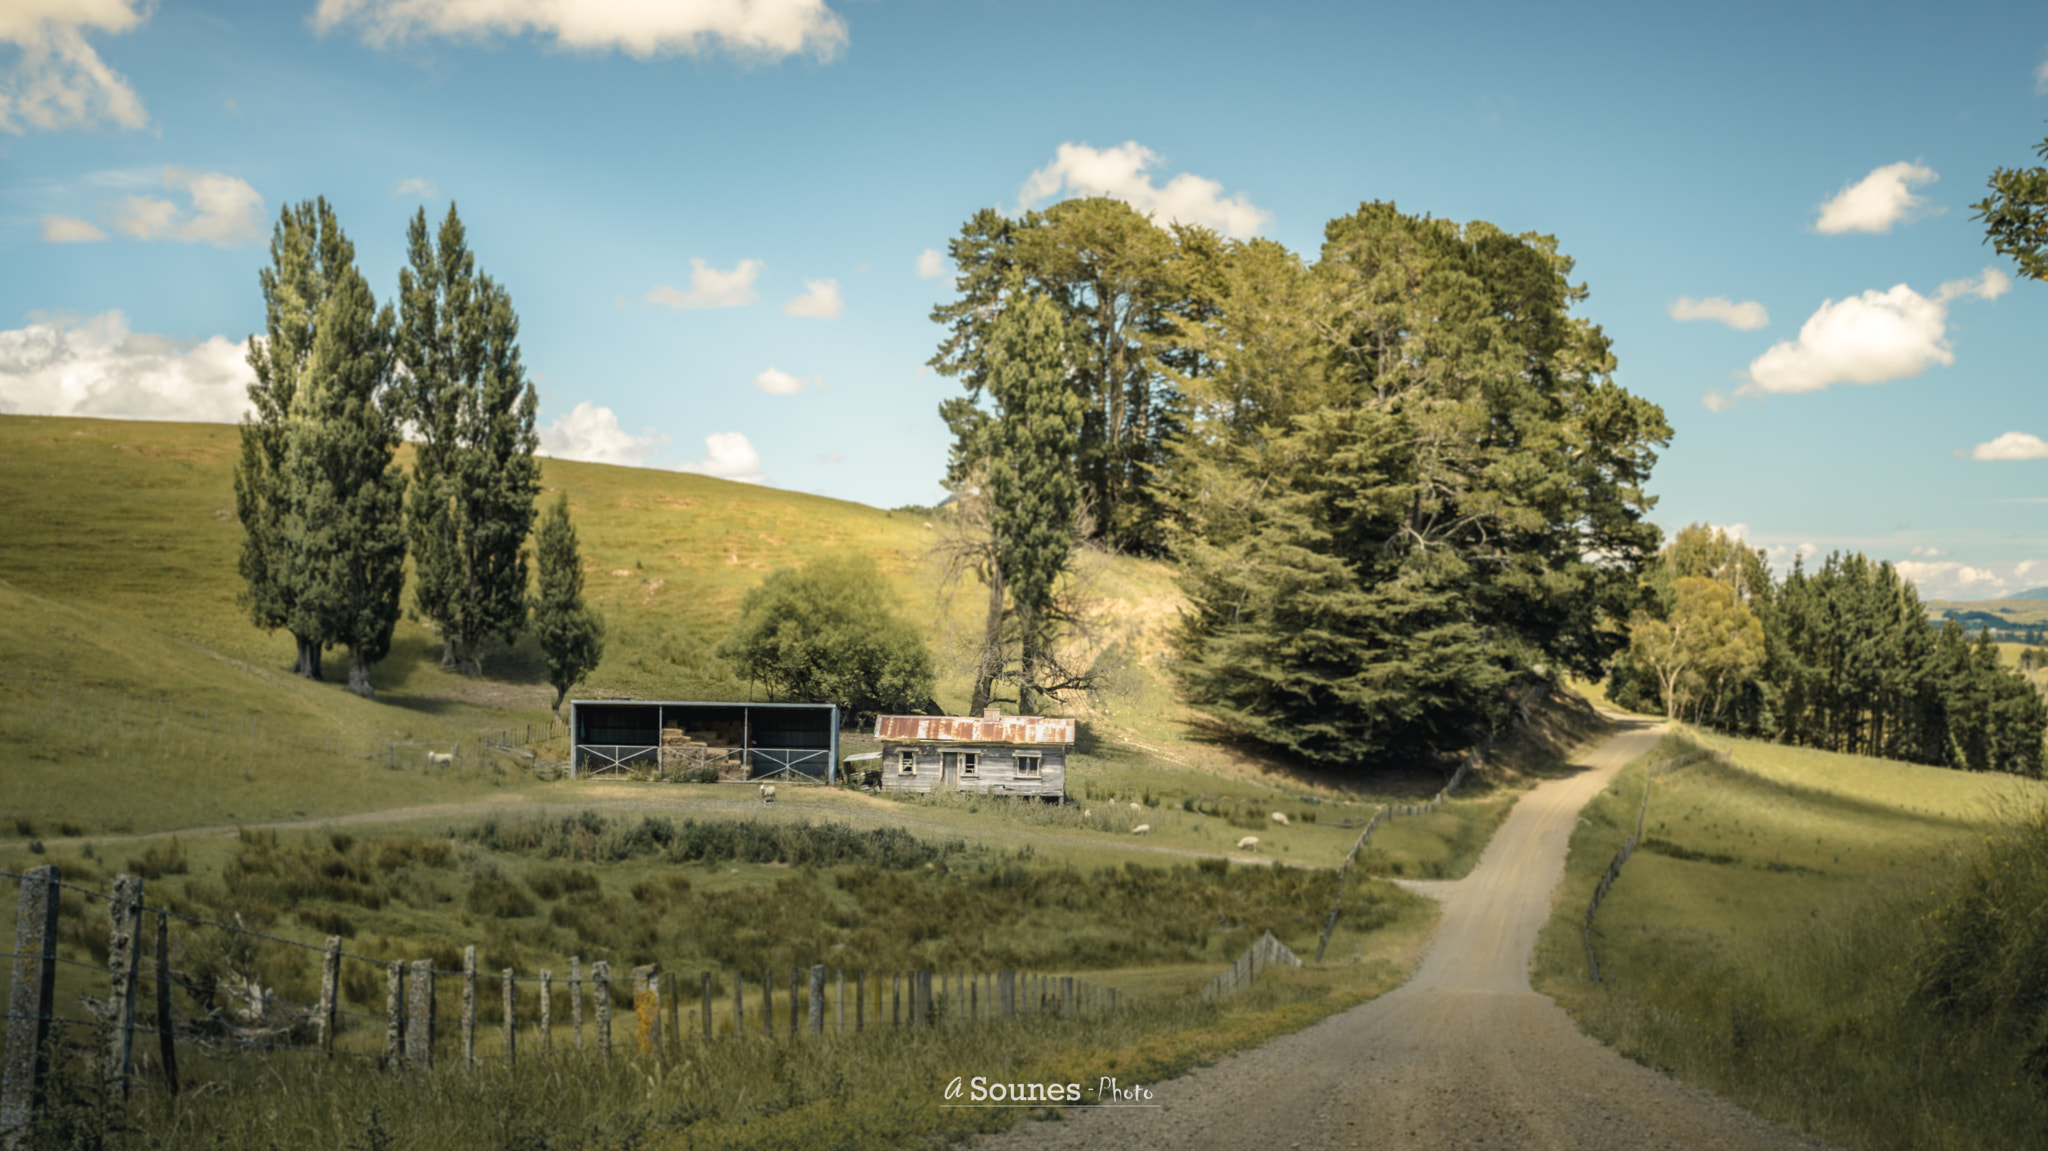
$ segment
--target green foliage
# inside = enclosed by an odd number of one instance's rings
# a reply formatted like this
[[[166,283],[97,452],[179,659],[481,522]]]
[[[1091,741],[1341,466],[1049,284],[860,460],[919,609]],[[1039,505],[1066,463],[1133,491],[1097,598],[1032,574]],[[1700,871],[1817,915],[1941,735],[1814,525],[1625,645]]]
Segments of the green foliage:
[[[1989,178],[1990,195],[1973,206],[1975,218],[1985,223],[1986,239],[2001,254],[2015,258],[2023,275],[2036,280],[2048,280],[2048,168],[2010,169],[2000,167]],[[2048,160],[2048,138],[2035,148],[2037,154]]]
[[[1765,653],[1764,627],[1728,584],[1703,576],[1684,576],[1672,583],[1672,603],[1666,618],[1639,611],[1631,627],[1632,656],[1657,675],[1669,718],[1677,718],[1690,701],[1695,719],[1704,714],[1720,715],[1723,702],[1761,667]]]
[[[547,661],[549,682],[557,691],[554,707],[558,713],[568,690],[597,667],[604,653],[603,623],[585,604],[582,592],[582,562],[576,532],[570,520],[566,491],[542,519],[537,546],[538,587],[532,605],[533,630]]]
[[[925,711],[934,686],[930,653],[920,632],[892,611],[889,591],[873,561],[861,555],[818,560],[803,568],[776,571],[743,598],[738,624],[717,651],[741,676],[762,683],[775,698],[835,703],[842,709],[843,722],[883,712]]]
[[[401,270],[397,356],[406,368],[406,409],[419,439],[406,524],[414,546],[416,570],[415,605],[422,616],[439,626],[444,640],[444,666],[479,675],[483,643],[493,634],[509,645],[526,622],[527,542],[540,483],[535,424],[537,398],[519,357],[517,317],[505,288],[477,270],[453,202],[435,238],[429,236],[424,209],[418,210],[408,229],[409,266]]]

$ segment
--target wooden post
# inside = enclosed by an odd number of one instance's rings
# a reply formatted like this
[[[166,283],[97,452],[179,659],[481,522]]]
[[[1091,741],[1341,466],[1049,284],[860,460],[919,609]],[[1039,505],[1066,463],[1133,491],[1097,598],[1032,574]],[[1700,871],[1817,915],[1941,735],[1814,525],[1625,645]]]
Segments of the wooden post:
[[[175,1096],[180,1090],[175,1051],[175,1026],[172,1008],[171,980],[169,964],[169,932],[167,911],[158,910],[156,940],[154,951],[157,1016],[160,1058],[165,1082],[170,1093]],[[332,1034],[331,1021],[327,1033]],[[334,953],[338,961],[338,947]]]
[[[476,947],[466,946],[463,959],[461,1015],[460,1028],[463,1066],[465,1073],[473,1073],[475,1057],[475,1029],[477,962]]]
[[[680,1020],[680,998],[677,974],[669,971],[665,976],[667,983],[667,1003],[670,1016],[668,1029],[666,1033],[671,1038],[679,1057],[685,1035]]]
[[[799,1021],[801,974],[798,968],[793,967],[791,971],[790,988],[789,1019],[789,1032],[793,1037],[799,1030]]]
[[[773,971],[765,969],[762,983],[763,1009],[761,1030],[764,1035],[772,1037],[775,1029],[772,1001],[773,987]]]
[[[864,1006],[866,979],[865,971],[856,972],[855,993],[855,1031],[859,1032],[864,1030]]]
[[[1075,1013],[1077,1004],[1076,999],[1076,981],[1073,976],[1062,977],[1061,986],[1061,1014],[1070,1016]]]
[[[506,968],[501,972],[504,1046],[508,1069],[516,1061],[516,993],[514,969]]]
[[[702,985],[702,1007],[701,1026],[703,1038],[708,1041],[713,1037],[712,1010],[712,974],[706,970],[703,974]]]
[[[431,1068],[433,1057],[435,991],[433,966],[430,958],[413,962],[408,993],[406,1041],[408,1063],[421,1068]]]
[[[404,1003],[404,967],[400,961],[392,960],[387,966],[387,1031],[385,1057],[387,1063],[395,1065],[403,1052],[405,1026]]]
[[[922,970],[911,972],[911,992],[912,996],[911,1013],[911,1023],[913,1027],[924,1027],[929,1021],[930,999],[930,973]]]
[[[734,977],[733,996],[733,1012],[734,1034],[736,1038],[744,1034],[743,976],[736,970]]]
[[[316,1023],[320,1032],[320,1047],[331,1060],[333,1053],[333,1043],[337,1019],[341,949],[341,937],[328,936],[323,954],[320,999]]]
[[[1008,1019],[1016,1015],[1016,972],[1012,970],[1005,970],[997,973],[997,1005],[999,1018]]]
[[[596,1012],[596,1042],[599,1055],[608,1059],[611,1049],[611,1013],[610,970],[608,961],[596,961],[591,969]]]
[[[973,978],[969,988],[968,1018],[972,1021],[978,1021],[980,1009],[980,1000],[981,978],[978,973]]]
[[[551,1054],[552,1005],[551,970],[545,969],[540,972],[539,980],[540,986],[540,1054],[545,1058]]]
[[[0,1088],[0,1137],[9,1151],[25,1147],[48,1074],[48,1037],[54,1008],[60,869],[47,865],[29,870],[20,881],[16,942],[11,979],[3,1084]]]
[[[900,1028],[902,1024],[902,973],[896,973],[892,981],[891,1014],[891,1022],[892,1028]]]
[[[846,1019],[845,974],[843,968],[837,970],[837,1033],[844,1035],[846,1028]]]
[[[810,1034],[821,1035],[824,1029],[825,1004],[826,968],[822,965],[814,965],[810,970],[809,996],[810,996],[808,1013]]]
[[[569,985],[575,1050],[579,1052],[583,1050],[583,1011],[580,957],[572,956],[570,960],[570,972]]]
[[[654,1055],[660,1044],[660,998],[658,965],[650,964],[632,968],[636,1047],[642,1056]]]
[[[123,873],[116,876],[108,909],[110,924],[108,963],[110,974],[109,1004],[111,1031],[105,1074],[109,1096],[124,1104],[128,1096],[132,1057],[134,1012],[139,954],[140,915],[143,897],[143,880],[139,877]]]

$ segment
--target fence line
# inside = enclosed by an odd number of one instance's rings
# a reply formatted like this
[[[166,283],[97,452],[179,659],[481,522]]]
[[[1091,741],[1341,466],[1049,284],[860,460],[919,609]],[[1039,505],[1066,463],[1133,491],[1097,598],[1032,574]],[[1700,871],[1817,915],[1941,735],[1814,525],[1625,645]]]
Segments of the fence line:
[[[1590,976],[1596,984],[1602,981],[1593,941],[1593,932],[1595,916],[1605,896],[1619,876],[1622,866],[1630,859],[1641,840],[1654,778],[1660,774],[1710,758],[1725,762],[1730,761],[1727,752],[1702,749],[1653,763],[1646,768],[1644,790],[1633,832],[1626,837],[1597,884],[1584,917],[1583,937]]]
[[[1484,748],[1469,753],[1446,784],[1427,803],[1410,805],[1381,805],[1368,821],[1340,866],[1337,895],[1318,942],[1315,959],[1318,966],[1322,963],[1325,950],[1341,912],[1349,872],[1357,856],[1383,820],[1404,816],[1414,816],[1434,813],[1442,804],[1465,780],[1474,764],[1482,761],[1485,749],[1492,747],[1490,739]]]
[[[1268,930],[1262,934],[1244,954],[1210,982],[1199,993],[1201,998],[1213,998],[1232,993],[1252,985],[1260,971],[1275,965],[1298,967],[1303,965],[1302,960],[1281,942]]]

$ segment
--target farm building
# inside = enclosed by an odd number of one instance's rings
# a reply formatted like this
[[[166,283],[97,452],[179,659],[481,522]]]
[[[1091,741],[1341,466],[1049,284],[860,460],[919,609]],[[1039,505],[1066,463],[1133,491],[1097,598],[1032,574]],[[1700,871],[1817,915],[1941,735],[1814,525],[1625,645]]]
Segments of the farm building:
[[[570,703],[571,778],[586,778],[607,775],[643,775],[672,780],[713,770],[724,780],[764,780],[793,775],[835,782],[839,748],[839,709],[833,704],[580,700]]]
[[[882,789],[923,792],[950,790],[995,795],[1017,795],[1063,800],[1066,756],[1075,739],[1075,720],[1002,715],[997,708],[988,708],[982,717],[878,716],[874,732],[882,744],[880,775]]]

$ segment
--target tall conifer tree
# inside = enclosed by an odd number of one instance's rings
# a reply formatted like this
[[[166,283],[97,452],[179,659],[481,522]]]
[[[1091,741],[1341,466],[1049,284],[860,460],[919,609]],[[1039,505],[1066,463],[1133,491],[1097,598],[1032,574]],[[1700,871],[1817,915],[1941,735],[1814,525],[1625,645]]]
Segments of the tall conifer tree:
[[[477,271],[453,203],[436,236],[430,236],[423,208],[408,227],[409,267],[401,269],[398,356],[404,368],[407,412],[419,441],[407,522],[416,561],[415,606],[443,633],[443,665],[479,675],[483,644],[494,635],[509,643],[525,623],[528,554],[525,544],[534,520],[540,473],[534,457],[536,398],[519,356],[517,319],[507,290]]]
[[[537,559],[537,592],[533,605],[533,629],[546,659],[550,683],[558,690],[553,708],[558,712],[569,689],[599,665],[604,650],[603,625],[583,601],[580,550],[565,491],[542,518],[538,534]]]

